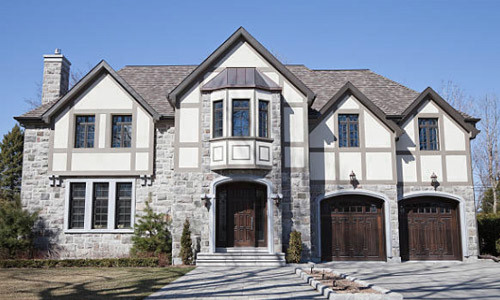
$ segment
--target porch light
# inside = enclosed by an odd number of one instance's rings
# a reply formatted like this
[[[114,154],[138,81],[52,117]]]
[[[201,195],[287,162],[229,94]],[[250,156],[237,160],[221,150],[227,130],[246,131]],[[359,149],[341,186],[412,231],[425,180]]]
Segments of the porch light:
[[[281,194],[274,194],[272,198],[274,199],[274,202],[277,207],[279,207],[280,204],[283,197],[283,195]]]
[[[438,179],[437,181],[438,176],[433,172],[431,176],[430,175],[431,181],[431,186],[433,186],[435,190],[436,190],[439,185]]]
[[[352,170],[349,176],[350,180],[350,183],[353,184],[355,183],[357,179],[356,180],[356,175],[353,170]]]
[[[208,195],[205,193],[200,196],[200,197],[202,201],[202,203],[208,210],[210,203],[210,199],[209,195]]]

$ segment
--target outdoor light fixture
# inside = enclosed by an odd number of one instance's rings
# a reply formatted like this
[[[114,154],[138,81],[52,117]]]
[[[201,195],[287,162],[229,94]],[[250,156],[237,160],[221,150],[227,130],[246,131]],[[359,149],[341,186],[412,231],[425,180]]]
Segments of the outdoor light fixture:
[[[272,198],[274,199],[275,206],[276,205],[278,208],[280,204],[283,197],[283,195],[281,194],[275,194],[273,196],[272,194]]]
[[[152,176],[148,175],[143,175],[139,177],[142,179],[141,185],[144,186],[151,186],[152,184]]]
[[[431,186],[433,186],[435,190],[436,190],[439,185],[438,179],[437,181],[438,176],[433,172],[431,176],[430,175],[431,181]]]
[[[205,193],[200,196],[200,197],[202,201],[202,203],[208,210],[210,203],[210,199],[209,195],[208,195]]]
[[[352,170],[349,176],[351,186],[352,184],[355,189],[357,187],[359,183],[356,177],[356,175],[353,170]]]

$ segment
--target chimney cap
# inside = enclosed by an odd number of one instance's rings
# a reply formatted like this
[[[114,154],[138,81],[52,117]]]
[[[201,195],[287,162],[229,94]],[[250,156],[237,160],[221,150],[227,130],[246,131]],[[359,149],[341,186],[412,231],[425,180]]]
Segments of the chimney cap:
[[[60,48],[56,48],[54,52],[54,54],[61,54],[61,49]]]

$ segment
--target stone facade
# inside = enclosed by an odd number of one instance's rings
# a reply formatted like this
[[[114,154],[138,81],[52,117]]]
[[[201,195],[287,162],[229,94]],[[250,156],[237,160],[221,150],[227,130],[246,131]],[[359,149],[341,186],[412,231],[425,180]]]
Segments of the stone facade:
[[[42,104],[48,103],[58,99],[68,91],[69,84],[70,68],[70,63],[62,54],[58,53],[58,49],[56,49],[56,53],[51,55],[45,55],[44,58],[43,84],[42,89]]]

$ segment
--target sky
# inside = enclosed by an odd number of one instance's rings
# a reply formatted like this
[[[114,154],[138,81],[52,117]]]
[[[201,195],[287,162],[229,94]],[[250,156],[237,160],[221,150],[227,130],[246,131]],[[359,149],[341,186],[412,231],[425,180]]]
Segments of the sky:
[[[292,1],[235,1],[131,1],[127,0],[43,1],[2,0],[0,4],[0,134],[6,134],[17,122],[12,118],[29,110],[26,99],[36,99],[43,75],[43,54],[51,54],[57,47],[72,62],[72,70],[84,74],[104,58],[116,71],[126,65],[199,64],[242,25],[282,62],[289,64],[303,64],[313,69],[370,69],[420,92],[429,86],[439,91],[444,82],[451,80],[469,95],[476,97],[494,93],[500,96],[500,1],[422,0],[390,1]]]

